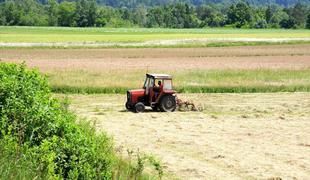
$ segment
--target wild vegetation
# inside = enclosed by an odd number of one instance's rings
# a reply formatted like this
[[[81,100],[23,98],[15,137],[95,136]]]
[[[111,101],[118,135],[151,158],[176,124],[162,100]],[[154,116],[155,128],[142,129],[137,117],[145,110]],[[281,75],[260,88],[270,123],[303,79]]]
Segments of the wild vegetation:
[[[133,27],[180,28],[194,28],[217,27],[225,27],[223,26],[242,28],[302,28],[309,27],[309,4],[305,3],[293,3],[289,6],[283,7],[275,4],[263,6],[254,6],[245,1],[241,1],[231,4],[208,4],[201,2],[195,6],[187,3],[170,3],[147,7],[143,6],[139,6],[132,8],[121,7],[115,8],[108,6],[97,5],[96,1],[92,0],[64,1],[59,3],[55,0],[49,0],[41,4],[34,0],[25,0],[23,1],[15,0],[0,2],[0,25],[15,26],[52,26],[87,27]],[[109,1],[102,4],[111,5]]]
[[[142,172],[146,161],[149,160],[162,177],[162,170],[160,164],[155,159],[148,156],[138,156],[137,162],[138,166],[133,162],[124,161],[117,157],[113,147],[112,141],[107,135],[102,132],[99,135],[87,121],[78,121],[75,115],[69,110],[67,101],[60,101],[53,97],[48,86],[46,79],[40,75],[37,71],[29,70],[23,65],[19,65],[0,63],[0,125],[1,129],[0,134],[0,170],[1,178],[6,179],[109,179],[116,177],[130,177],[141,178],[145,177]]]

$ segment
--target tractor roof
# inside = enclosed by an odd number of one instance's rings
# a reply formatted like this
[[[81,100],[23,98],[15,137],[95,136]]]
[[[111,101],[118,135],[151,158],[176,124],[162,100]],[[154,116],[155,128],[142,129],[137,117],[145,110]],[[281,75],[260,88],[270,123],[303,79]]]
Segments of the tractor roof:
[[[148,73],[145,75],[153,77],[156,79],[172,79],[172,76],[167,74],[158,74]]]

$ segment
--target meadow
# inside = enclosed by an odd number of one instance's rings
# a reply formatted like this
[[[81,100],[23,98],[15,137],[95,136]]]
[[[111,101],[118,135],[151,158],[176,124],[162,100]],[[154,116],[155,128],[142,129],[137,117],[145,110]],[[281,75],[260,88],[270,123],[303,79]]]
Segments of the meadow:
[[[203,47],[209,44],[211,46],[248,44],[250,40],[250,45],[260,44],[277,43],[284,41],[285,43],[289,43],[288,41],[295,43],[299,43],[300,41],[309,43],[310,39],[310,31],[302,29],[294,30],[272,29],[238,29],[226,28],[190,29],[159,29],[131,28],[72,28],[50,27],[0,27],[0,40],[1,46],[33,46],[40,47],[44,46],[51,47],[77,47],[81,48],[97,46],[98,47],[148,47],[146,46],[155,47],[194,46]],[[17,44],[19,43],[42,43],[38,44]],[[7,43],[18,43],[12,45]]]

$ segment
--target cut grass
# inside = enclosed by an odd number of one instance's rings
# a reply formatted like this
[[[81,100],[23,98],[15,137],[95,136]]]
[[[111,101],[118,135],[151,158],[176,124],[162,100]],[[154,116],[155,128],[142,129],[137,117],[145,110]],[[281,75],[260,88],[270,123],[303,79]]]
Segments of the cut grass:
[[[258,92],[310,92],[310,69],[300,70],[273,70],[259,69],[257,70],[193,70],[173,71],[167,72],[174,75],[174,84],[175,88],[178,92],[195,93],[244,93],[249,92],[253,93]],[[87,93],[91,94],[98,93],[125,93],[129,89],[134,89],[141,88],[143,84],[145,76],[145,71],[140,70],[110,71],[97,73],[99,72],[80,71],[52,71],[48,73],[49,81],[52,87],[53,92],[60,93]]]

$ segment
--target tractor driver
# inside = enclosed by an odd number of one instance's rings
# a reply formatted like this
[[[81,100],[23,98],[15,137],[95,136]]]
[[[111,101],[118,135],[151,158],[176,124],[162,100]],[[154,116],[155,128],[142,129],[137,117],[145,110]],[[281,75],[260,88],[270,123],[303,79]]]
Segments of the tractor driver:
[[[158,81],[158,86],[155,85],[154,90],[153,88],[155,96],[155,100],[156,100],[162,90],[163,86],[161,82],[162,81]]]

